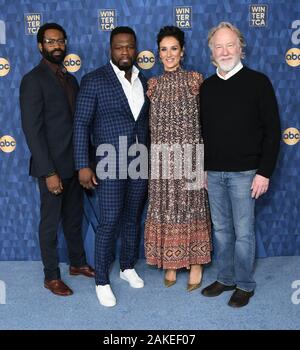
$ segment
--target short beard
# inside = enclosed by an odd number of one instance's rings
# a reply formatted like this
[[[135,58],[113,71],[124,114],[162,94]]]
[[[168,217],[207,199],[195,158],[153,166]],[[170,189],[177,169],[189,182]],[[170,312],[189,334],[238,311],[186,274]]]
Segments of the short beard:
[[[123,66],[125,65],[119,65],[119,62],[116,61],[112,58],[111,57],[113,64],[115,64],[121,71],[125,71],[126,72],[131,70],[133,66],[133,60],[131,60],[131,65]]]
[[[228,64],[221,63],[217,63],[218,65],[222,71],[227,73],[229,72],[233,69],[234,69],[237,64],[238,64],[239,60],[234,60],[232,63]]]
[[[57,64],[62,64],[66,55],[66,50],[56,49],[50,52],[48,51],[46,51],[43,47],[42,51],[42,55],[44,58],[52,63]],[[62,53],[60,56],[53,56],[52,53],[56,51],[58,51]]]

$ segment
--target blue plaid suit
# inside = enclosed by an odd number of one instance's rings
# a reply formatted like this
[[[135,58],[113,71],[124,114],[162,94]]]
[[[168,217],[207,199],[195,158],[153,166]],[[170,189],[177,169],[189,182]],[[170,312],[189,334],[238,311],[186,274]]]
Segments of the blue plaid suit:
[[[146,94],[146,79],[139,73],[139,77],[144,88],[145,102],[136,121],[133,116],[124,91],[110,63],[84,76],[81,82],[80,89],[77,99],[74,126],[74,145],[76,169],[89,167],[89,141],[91,136],[96,149],[99,145],[106,144],[113,145],[119,156],[119,136],[127,136],[127,150],[138,138],[138,142],[148,146],[149,137],[148,116],[149,104]],[[116,234],[120,231],[121,241],[120,264],[121,269],[133,268],[138,258],[138,249],[140,226],[140,218],[147,190],[147,179],[106,179],[100,181],[96,189],[100,207],[99,222],[97,229],[95,243],[95,257],[96,285],[102,285],[109,284],[109,268],[114,259],[114,248],[116,241]],[[119,169],[117,160],[117,175]],[[102,158],[98,157],[97,162]],[[132,159],[128,158],[127,163]]]

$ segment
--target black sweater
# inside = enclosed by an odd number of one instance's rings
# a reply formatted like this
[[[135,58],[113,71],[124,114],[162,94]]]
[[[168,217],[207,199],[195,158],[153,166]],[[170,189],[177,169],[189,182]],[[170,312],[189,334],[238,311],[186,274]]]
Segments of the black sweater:
[[[200,106],[205,152],[205,170],[216,171],[243,171],[257,169],[257,173],[265,177],[269,178],[274,170],[279,150],[281,136],[280,123],[277,102],[271,82],[265,75],[243,66],[240,71],[227,80],[220,79],[216,74],[205,80],[201,87],[200,96]]]

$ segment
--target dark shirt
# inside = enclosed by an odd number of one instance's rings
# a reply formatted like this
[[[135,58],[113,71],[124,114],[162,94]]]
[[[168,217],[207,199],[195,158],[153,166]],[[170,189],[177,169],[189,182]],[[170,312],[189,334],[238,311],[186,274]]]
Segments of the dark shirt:
[[[67,97],[68,101],[71,111],[72,115],[74,115],[75,109],[75,92],[71,83],[70,80],[68,73],[66,69],[63,65],[53,63],[43,58],[42,62],[48,66],[54,73],[57,77]]]
[[[200,106],[204,143],[205,170],[216,171],[243,171],[257,169],[257,174],[269,178],[274,170],[279,150],[281,135],[278,108],[275,94],[270,80],[263,74],[243,66],[241,70],[227,80],[220,79],[216,74],[205,80],[201,87],[200,95],[201,101]]]

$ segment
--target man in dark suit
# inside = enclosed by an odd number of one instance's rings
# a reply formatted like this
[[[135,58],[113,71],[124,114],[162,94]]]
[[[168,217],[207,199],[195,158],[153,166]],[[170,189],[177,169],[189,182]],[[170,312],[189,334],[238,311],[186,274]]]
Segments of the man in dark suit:
[[[96,293],[100,303],[105,306],[110,307],[116,305],[116,299],[110,287],[109,268],[114,259],[114,249],[116,233],[120,232],[121,240],[120,263],[120,278],[127,281],[134,288],[142,288],[145,284],[135,271],[134,266],[137,261],[141,214],[147,189],[147,170],[145,176],[127,176],[128,165],[137,158],[134,149],[141,151],[147,149],[148,139],[148,112],[149,106],[146,94],[146,80],[133,64],[136,58],[136,35],[130,27],[117,27],[112,31],[110,39],[111,59],[109,63],[86,75],[82,80],[79,94],[77,99],[74,126],[74,143],[76,168],[79,172],[80,183],[87,189],[96,188],[100,206],[99,221],[95,241]],[[97,151],[97,177],[89,165],[88,155],[90,132]],[[107,161],[108,173],[102,166]],[[146,155],[143,159],[147,165]]]
[[[94,270],[87,264],[84,249],[81,229],[83,214],[83,192],[78,180],[74,165],[73,152],[73,117],[75,106],[75,100],[78,89],[78,84],[75,78],[66,71],[62,64],[66,53],[66,47],[67,37],[65,31],[60,25],[53,23],[47,23],[40,27],[37,35],[38,47],[43,57],[39,65],[23,77],[20,88],[20,100],[22,124],[23,129],[31,155],[30,166],[30,175],[38,178],[41,205],[40,210],[39,239],[45,277],[44,286],[55,294],[65,296],[73,294],[72,290],[61,280],[57,250],[57,231],[61,218],[67,244],[70,262],[69,271],[71,275],[84,275],[88,277],[94,277]]]

